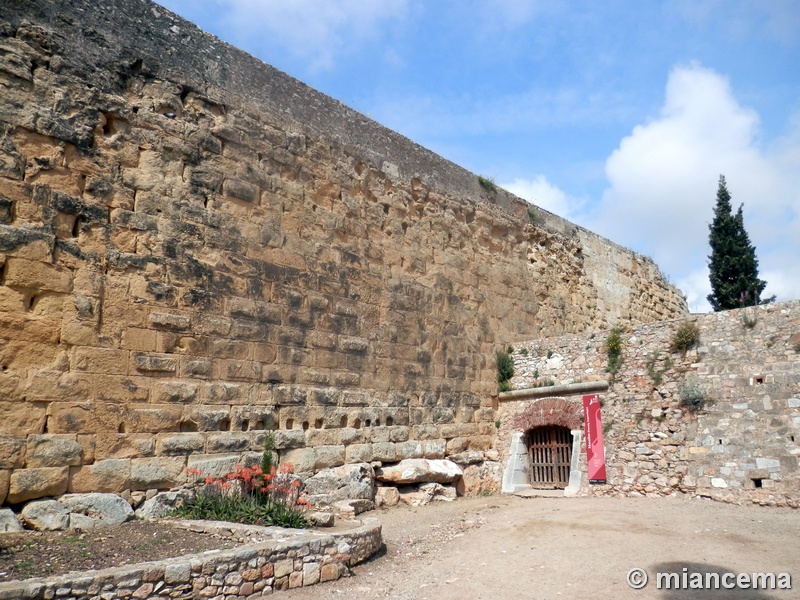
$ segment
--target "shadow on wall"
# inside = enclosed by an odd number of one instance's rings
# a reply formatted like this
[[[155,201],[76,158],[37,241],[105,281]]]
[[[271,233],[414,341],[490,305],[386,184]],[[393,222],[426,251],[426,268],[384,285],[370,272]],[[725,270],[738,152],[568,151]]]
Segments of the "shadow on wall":
[[[657,596],[650,596],[670,600],[702,600],[706,599],[745,600],[767,600],[785,595],[786,584],[790,585],[790,575],[781,578],[779,573],[774,573],[774,578],[761,573],[745,573],[747,581],[747,588],[737,586],[736,578],[742,572],[734,568],[702,563],[682,562],[670,562],[653,565],[648,572],[649,580],[644,590],[656,590]]]

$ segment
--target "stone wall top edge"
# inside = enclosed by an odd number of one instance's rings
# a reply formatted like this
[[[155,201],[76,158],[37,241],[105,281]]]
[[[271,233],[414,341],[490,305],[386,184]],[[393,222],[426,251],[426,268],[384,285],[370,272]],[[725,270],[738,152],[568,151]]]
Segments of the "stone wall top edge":
[[[25,20],[48,24],[59,31],[60,42],[70,49],[66,57],[74,66],[100,73],[107,67],[115,73],[121,64],[150,59],[154,75],[181,83],[221,100],[241,106],[249,103],[262,109],[266,106],[289,125],[329,136],[334,140],[365,155],[380,169],[384,161],[392,163],[403,178],[419,177],[439,191],[507,214],[515,220],[528,221],[527,209],[534,206],[544,227],[568,237],[581,233],[638,258],[648,258],[514,195],[501,188],[488,195],[480,186],[476,175],[276,68],[202,30],[197,26],[150,0],[66,0],[59,2],[41,0],[13,3],[3,0],[3,16],[17,26]]]
[[[690,313],[684,316],[647,323],[634,323],[630,325],[631,332],[646,332],[652,330],[658,330],[671,327],[686,320],[711,322],[716,320],[725,319],[740,320],[742,313],[753,310],[770,313],[787,311],[791,313],[797,313],[797,317],[800,318],[800,300],[788,300],[762,305],[725,310],[716,312],[700,313]],[[560,340],[566,342],[572,340],[584,340],[590,335],[595,335],[610,331],[610,329],[587,330],[586,332],[557,334],[513,342],[513,346],[518,347],[529,345],[534,345],[544,340]]]

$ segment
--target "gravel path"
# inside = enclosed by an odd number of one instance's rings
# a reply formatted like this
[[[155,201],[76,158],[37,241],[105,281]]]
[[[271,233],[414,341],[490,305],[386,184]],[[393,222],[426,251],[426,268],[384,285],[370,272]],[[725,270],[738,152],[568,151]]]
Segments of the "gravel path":
[[[500,496],[466,499],[416,508],[403,507],[377,513],[384,525],[385,555],[355,568],[353,578],[282,593],[283,600],[317,600],[335,598],[426,600],[479,600],[582,598],[612,599],[623,598],[800,598],[800,515],[796,510],[727,505],[699,499],[601,498],[521,498]],[[681,572],[685,566],[688,572],[790,572],[793,590],[676,591],[656,589],[655,572]],[[632,590],[626,583],[626,574],[635,566],[647,570],[651,580],[644,590]]]

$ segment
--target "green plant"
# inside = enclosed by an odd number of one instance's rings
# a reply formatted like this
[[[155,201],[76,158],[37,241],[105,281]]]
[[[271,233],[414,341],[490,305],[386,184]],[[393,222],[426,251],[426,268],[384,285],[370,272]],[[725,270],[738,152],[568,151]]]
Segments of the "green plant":
[[[518,350],[519,354],[523,356],[528,356],[529,353],[527,348],[524,347]]]
[[[603,432],[604,434],[608,434],[613,428],[613,422],[608,422],[604,423],[603,428]]]
[[[527,211],[528,218],[530,223],[533,225],[535,225],[540,221],[540,217],[534,210],[529,208]]]
[[[794,352],[799,353],[800,353],[800,341],[798,341],[793,344],[793,348]]]
[[[261,459],[260,466],[262,473],[271,473],[273,466],[273,454],[275,442],[273,433],[268,430],[265,434],[262,457]]]
[[[497,186],[493,178],[489,177],[478,176],[479,185],[487,191],[494,193],[497,189]]]
[[[497,430],[498,429],[499,429],[501,425],[501,423],[499,419],[497,420],[495,420],[494,424]]]
[[[663,376],[673,365],[672,359],[668,356],[662,360],[658,351],[653,351],[648,357],[646,364],[646,369],[648,374],[652,381],[654,386],[659,386],[663,381]],[[661,362],[661,367],[659,368],[659,362]]]
[[[756,314],[751,314],[745,311],[743,311],[741,315],[741,320],[743,325],[746,329],[750,329],[754,328],[758,321]]]
[[[237,465],[234,470],[219,478],[211,477],[196,469],[186,469],[187,473],[197,478],[204,486],[192,498],[174,510],[172,514],[182,518],[226,521],[269,526],[270,525],[295,528],[304,528],[310,525],[301,509],[309,503],[300,496],[300,482],[293,474],[293,466],[287,462],[279,471],[271,462],[272,445],[267,441],[264,448],[270,453],[267,462],[270,466],[270,471],[265,473],[260,466],[244,467]]]
[[[622,352],[623,346],[622,334],[624,330],[620,327],[614,327],[611,331],[605,341],[605,345],[607,356],[607,370],[613,377],[619,370],[623,362]]]
[[[511,388],[510,380],[514,374],[514,364],[511,356],[511,352],[502,352],[498,351],[496,355],[497,378],[498,384],[498,389],[500,392],[509,391]],[[508,349],[514,351],[511,347]]]
[[[549,349],[548,349],[546,353],[546,358],[549,359],[553,356],[553,351]]]
[[[533,373],[534,380],[539,378],[539,370],[537,369],[535,369]]]
[[[700,338],[700,331],[698,325],[692,321],[685,321],[678,326],[671,337],[670,348],[671,353],[680,351],[684,355],[688,350],[699,344]]]
[[[695,382],[685,382],[679,390],[679,394],[682,406],[686,407],[689,411],[694,412],[702,410],[708,401],[706,390]]]

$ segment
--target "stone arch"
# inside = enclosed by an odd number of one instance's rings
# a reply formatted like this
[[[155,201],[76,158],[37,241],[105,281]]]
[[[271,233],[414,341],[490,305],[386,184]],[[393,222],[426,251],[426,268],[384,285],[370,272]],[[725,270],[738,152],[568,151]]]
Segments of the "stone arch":
[[[558,397],[549,397],[534,402],[514,418],[514,430],[524,432],[540,427],[553,425],[575,430],[581,428],[581,403]]]

